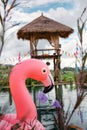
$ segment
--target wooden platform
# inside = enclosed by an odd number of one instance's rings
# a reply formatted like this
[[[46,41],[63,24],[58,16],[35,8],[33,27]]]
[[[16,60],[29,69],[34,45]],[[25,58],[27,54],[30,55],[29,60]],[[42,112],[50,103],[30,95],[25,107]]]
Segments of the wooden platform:
[[[53,58],[58,59],[58,57],[62,56],[60,55],[48,55],[44,54],[44,55],[33,56],[32,54],[32,58],[43,59],[48,59],[46,58],[51,59]]]

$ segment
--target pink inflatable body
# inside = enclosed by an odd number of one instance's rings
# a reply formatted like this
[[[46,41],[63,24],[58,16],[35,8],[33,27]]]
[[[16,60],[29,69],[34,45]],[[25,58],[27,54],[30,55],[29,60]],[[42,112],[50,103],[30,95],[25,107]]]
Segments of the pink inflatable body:
[[[44,93],[46,93],[50,91],[53,87],[53,80],[48,67],[45,63],[40,60],[34,59],[28,59],[30,60],[26,60],[18,64],[13,68],[11,73],[10,76],[9,82],[10,84],[10,88],[13,99],[15,103],[17,115],[12,114],[8,114],[1,116],[0,117],[0,130],[21,130],[19,129],[28,130],[32,130],[34,127],[34,130],[45,130],[45,129],[42,125],[37,119],[37,112],[36,107],[29,92],[26,87],[25,82],[25,81],[27,78],[31,78],[42,82],[43,83],[45,87],[44,88]]]

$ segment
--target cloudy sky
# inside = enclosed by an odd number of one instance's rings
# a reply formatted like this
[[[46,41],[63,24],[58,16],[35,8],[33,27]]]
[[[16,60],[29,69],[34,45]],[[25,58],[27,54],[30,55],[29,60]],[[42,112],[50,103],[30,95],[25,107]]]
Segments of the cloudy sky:
[[[84,9],[87,5],[87,0],[21,0],[16,0],[18,4],[19,3],[20,3],[16,8],[12,10],[9,16],[11,19],[6,24],[7,29],[11,24],[20,23],[18,26],[12,28],[7,30],[6,32],[5,43],[2,54],[0,60],[1,63],[10,63],[14,62],[14,60],[18,58],[18,54],[20,53],[23,59],[27,57],[23,57],[29,52],[29,41],[18,40],[17,37],[17,33],[18,29],[19,29],[36,18],[40,16],[43,11],[43,15],[59,22],[68,26],[69,26],[74,29],[74,33],[70,35],[67,39],[61,39],[60,37],[61,51],[62,56],[61,59],[61,67],[70,66],[70,67],[74,67],[75,63],[75,59],[74,54],[76,50],[76,44],[78,43],[77,26],[77,20],[81,15]],[[49,45],[51,49],[51,47],[47,41],[45,39],[44,41],[39,41],[38,45],[38,48],[47,48]],[[84,46],[86,49],[87,44],[87,23],[84,32]],[[83,20],[85,20],[87,17],[87,10],[86,10],[83,16]],[[2,12],[3,8],[3,6],[0,0],[0,12]],[[0,34],[1,32],[1,26],[0,28]],[[9,2],[13,1],[11,0],[9,0]],[[40,45],[39,43],[43,42]],[[10,3],[7,5],[9,6]],[[28,56],[29,58],[29,55]]]

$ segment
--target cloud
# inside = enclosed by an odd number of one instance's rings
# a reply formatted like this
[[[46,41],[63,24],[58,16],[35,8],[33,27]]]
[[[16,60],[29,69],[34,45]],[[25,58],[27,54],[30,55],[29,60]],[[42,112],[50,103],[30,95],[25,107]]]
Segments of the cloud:
[[[51,8],[48,12],[47,14],[51,17],[49,18],[52,18],[57,21],[61,23],[71,27],[74,28],[76,20],[74,16],[75,15],[70,14],[72,13],[67,11],[69,10],[64,9],[66,8],[60,7],[56,9],[55,10]],[[73,23],[70,22],[71,20],[72,22]],[[54,16],[54,17],[53,18],[53,16]]]

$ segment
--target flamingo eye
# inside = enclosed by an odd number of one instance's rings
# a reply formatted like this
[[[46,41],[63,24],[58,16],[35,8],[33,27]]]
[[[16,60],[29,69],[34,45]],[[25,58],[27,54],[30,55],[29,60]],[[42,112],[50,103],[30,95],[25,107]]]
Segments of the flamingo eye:
[[[43,68],[42,71],[43,75],[44,74],[47,72],[46,68]]]

